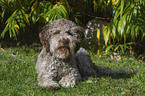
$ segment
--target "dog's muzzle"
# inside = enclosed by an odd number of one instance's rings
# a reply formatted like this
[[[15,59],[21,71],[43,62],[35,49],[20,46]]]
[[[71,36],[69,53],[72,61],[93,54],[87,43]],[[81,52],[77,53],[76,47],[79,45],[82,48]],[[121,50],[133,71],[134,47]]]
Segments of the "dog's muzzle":
[[[69,40],[67,39],[61,39],[63,40],[59,40],[59,44],[60,44],[58,48],[59,51],[59,49],[63,50],[67,49],[70,50],[69,44]]]

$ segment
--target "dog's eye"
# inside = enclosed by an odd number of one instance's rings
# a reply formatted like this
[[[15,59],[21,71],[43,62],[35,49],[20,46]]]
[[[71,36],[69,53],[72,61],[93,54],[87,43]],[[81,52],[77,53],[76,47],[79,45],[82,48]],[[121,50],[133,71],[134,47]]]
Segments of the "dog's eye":
[[[59,29],[58,31],[53,32],[53,35],[59,34],[60,33]]]
[[[77,37],[78,35],[78,31],[76,29],[73,33],[73,36]]]
[[[77,35],[77,31],[72,33],[74,34],[72,35],[76,36]]]
[[[75,36],[77,36],[78,31],[75,29],[71,29],[71,33]]]
[[[72,36],[73,34],[69,31],[66,32],[67,34]]]

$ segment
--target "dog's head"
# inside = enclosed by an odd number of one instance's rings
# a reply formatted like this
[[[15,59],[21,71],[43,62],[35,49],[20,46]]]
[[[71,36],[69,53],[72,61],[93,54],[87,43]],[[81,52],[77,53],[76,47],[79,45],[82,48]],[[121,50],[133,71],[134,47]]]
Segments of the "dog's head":
[[[78,26],[74,23],[71,21],[64,19],[58,19],[60,20],[56,20],[49,24],[45,26],[44,27],[40,34],[39,33],[40,40],[44,47],[46,47],[47,52],[53,53],[52,54],[52,55],[58,58],[62,59],[66,59],[72,55],[72,54],[77,52],[80,47],[80,45],[84,37],[84,32],[83,28],[82,28]]]

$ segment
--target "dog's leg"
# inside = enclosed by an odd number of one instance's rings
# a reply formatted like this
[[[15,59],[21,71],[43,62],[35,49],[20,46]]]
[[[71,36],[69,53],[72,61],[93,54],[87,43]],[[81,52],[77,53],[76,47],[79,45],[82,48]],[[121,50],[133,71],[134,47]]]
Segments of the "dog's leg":
[[[44,72],[41,72],[38,76],[38,81],[40,86],[45,87],[52,88],[56,88],[56,89],[60,87],[58,83],[56,83],[58,82],[54,80],[53,75],[55,75],[53,72],[52,74],[50,73],[48,74]]]
[[[51,68],[49,68],[49,71],[44,69],[43,68],[41,72],[40,70],[40,73],[38,75],[38,81],[40,86],[45,87],[52,88],[56,88],[56,89],[60,87],[58,83],[57,82],[56,78],[55,78],[57,75],[57,71],[56,73],[55,69]]]
[[[90,57],[89,52],[87,52],[84,48],[80,48],[80,49],[76,54],[76,59],[78,68],[81,75],[83,79],[93,76],[97,75],[96,74],[96,70],[97,72],[96,68],[93,67],[95,67]]]
[[[45,48],[44,48],[39,55],[37,61],[36,65],[36,69],[38,74],[38,79],[39,85],[43,87],[54,88],[59,88],[60,87],[56,80],[55,79],[55,78],[57,74],[56,70],[55,69],[53,64],[51,65],[49,65],[49,63],[47,59],[51,59],[47,56],[46,50],[45,52]]]
[[[59,82],[60,85],[64,87],[73,87],[77,84],[76,83],[80,81],[81,79],[80,73],[76,70],[74,69],[73,71],[72,69],[70,73],[67,73],[69,74],[61,78],[61,80]]]

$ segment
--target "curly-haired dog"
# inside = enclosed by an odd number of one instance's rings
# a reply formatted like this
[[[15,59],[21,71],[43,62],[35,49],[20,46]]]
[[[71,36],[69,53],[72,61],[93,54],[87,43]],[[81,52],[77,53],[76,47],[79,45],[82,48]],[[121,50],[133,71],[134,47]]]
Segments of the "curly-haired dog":
[[[74,87],[77,83],[78,82],[84,78],[91,77],[89,76],[94,76],[98,73],[102,73],[110,75],[117,74],[126,73],[126,71],[120,70],[111,71],[111,70],[101,68],[94,65],[91,60],[89,54],[85,49],[79,47],[84,37],[84,30],[71,21],[64,19],[58,19],[60,20],[56,20],[49,24],[45,26],[40,34],[40,40],[41,42],[44,46],[44,48],[39,55],[38,58],[36,66],[36,68],[38,75],[38,81],[40,86],[51,88],[59,88],[60,86],[67,87]]]

